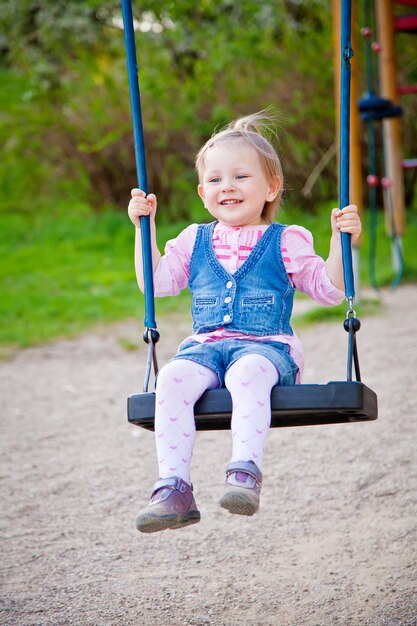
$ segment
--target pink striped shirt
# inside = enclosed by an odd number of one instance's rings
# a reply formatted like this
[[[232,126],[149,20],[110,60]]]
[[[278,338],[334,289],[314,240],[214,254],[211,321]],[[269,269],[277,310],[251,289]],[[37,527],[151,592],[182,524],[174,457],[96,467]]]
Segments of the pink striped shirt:
[[[307,294],[322,305],[338,305],[344,298],[344,293],[332,284],[326,272],[325,261],[314,252],[312,233],[300,226],[289,226],[284,230],[281,241],[282,256],[288,276],[294,287]],[[160,297],[176,295],[187,286],[190,273],[190,260],[194,245],[198,224],[192,224],[180,233],[176,239],[167,242],[164,255],[160,261],[154,275],[155,295]],[[267,228],[266,225],[231,227],[218,223],[214,229],[212,243],[217,258],[228,274],[233,274],[245,261],[255,245]],[[288,344],[290,348],[290,354],[299,368],[297,382],[300,382],[304,364],[304,357],[301,343],[296,334],[264,337],[254,337],[229,331],[223,327],[209,333],[193,335],[186,339],[205,342],[231,338],[253,339],[258,341],[273,340]]]

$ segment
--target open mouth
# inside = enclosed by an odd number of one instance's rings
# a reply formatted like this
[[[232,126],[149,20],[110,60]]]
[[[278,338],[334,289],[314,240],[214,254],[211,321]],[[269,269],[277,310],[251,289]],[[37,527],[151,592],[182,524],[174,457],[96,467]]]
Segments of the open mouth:
[[[234,199],[225,199],[227,200],[223,200],[220,204],[222,205],[226,205],[226,206],[230,205],[234,205],[239,204],[243,201],[242,200]]]

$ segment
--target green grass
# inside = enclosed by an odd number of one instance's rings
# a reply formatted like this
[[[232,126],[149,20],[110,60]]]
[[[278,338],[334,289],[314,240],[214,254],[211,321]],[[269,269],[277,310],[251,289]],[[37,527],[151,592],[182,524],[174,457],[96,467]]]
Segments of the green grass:
[[[0,329],[0,345],[24,347],[40,343],[57,337],[72,336],[99,323],[115,321],[132,317],[143,318],[143,297],[137,288],[133,265],[134,231],[125,214],[108,211],[99,215],[95,215],[86,210],[78,210],[52,219],[44,214],[32,221],[21,215],[0,216],[0,226],[2,237],[0,244],[1,263],[0,276],[1,293],[0,312],[2,323]],[[174,299],[157,299],[157,312],[187,309],[187,296]],[[176,229],[166,226],[159,233],[166,240],[175,235]]]
[[[0,280],[0,312],[2,323],[0,329],[0,345],[4,347],[23,347],[38,344],[59,337],[73,336],[95,325],[135,317],[140,323],[143,318],[143,298],[136,285],[133,263],[134,230],[124,212],[107,211],[96,215],[83,204],[54,208],[54,215],[43,212],[35,217],[19,214],[0,214],[0,251],[1,257]],[[294,214],[281,216],[282,221],[302,224],[314,232],[316,249],[323,256],[327,255],[329,231],[327,212],[319,216]],[[404,280],[417,280],[417,217],[413,215],[409,220],[404,246],[406,265]],[[387,284],[392,279],[390,244],[383,231],[383,223],[380,219],[378,239],[377,276],[380,284]],[[187,293],[175,298],[157,299],[156,316],[171,311],[186,311],[190,305]],[[306,323],[343,317],[347,308],[344,303],[340,308],[317,308],[304,315],[301,321]],[[186,224],[160,226],[157,230],[161,251],[167,239],[174,237]],[[362,252],[362,284],[366,285],[368,273],[366,257],[368,244],[365,237]],[[375,313],[375,303],[363,303],[363,314]]]

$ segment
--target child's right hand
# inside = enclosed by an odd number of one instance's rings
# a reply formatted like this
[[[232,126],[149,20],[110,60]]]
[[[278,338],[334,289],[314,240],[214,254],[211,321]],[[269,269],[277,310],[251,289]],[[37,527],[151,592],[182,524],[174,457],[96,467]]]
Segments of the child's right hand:
[[[146,196],[145,192],[136,188],[131,190],[131,199],[128,206],[128,215],[133,224],[138,228],[140,225],[140,216],[146,216],[155,217],[157,206],[157,200],[155,194],[150,194]]]

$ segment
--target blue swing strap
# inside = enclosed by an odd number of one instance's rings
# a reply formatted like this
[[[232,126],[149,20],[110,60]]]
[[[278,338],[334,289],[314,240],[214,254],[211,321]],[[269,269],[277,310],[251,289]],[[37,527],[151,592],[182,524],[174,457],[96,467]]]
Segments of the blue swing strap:
[[[353,55],[353,50],[351,44],[351,0],[342,0],[341,15],[341,61],[340,84],[340,148],[339,171],[339,206],[344,207],[348,205],[350,200],[349,193],[350,175],[350,102],[351,80],[351,59]],[[360,328],[360,322],[357,318],[353,306],[355,298],[354,278],[351,242],[351,235],[347,233],[341,233],[342,256],[346,299],[349,306],[344,324],[345,331],[349,332],[347,366],[347,381],[352,381],[352,370],[354,365],[356,381],[361,381],[356,338],[356,333]]]
[[[340,161],[339,184],[339,202],[342,207],[349,205],[350,98],[351,60],[353,53],[351,42],[351,0],[342,0],[341,35],[341,72],[340,95]],[[138,184],[143,191],[148,193],[145,151],[141,109],[133,18],[131,0],[121,0],[122,6],[128,77],[134,136],[135,154]],[[158,369],[155,346],[159,339],[155,317],[155,313],[150,223],[149,217],[140,217],[142,241],[142,252],[144,279],[145,313],[144,326],[145,324],[144,340],[148,345],[148,357],[144,383],[144,392],[148,390],[149,381],[152,364],[156,376]],[[346,297],[349,307],[344,325],[349,334],[347,368],[347,380],[352,381],[352,369],[354,364],[356,380],[360,382],[360,374],[355,332],[361,327],[353,307],[355,295],[351,243],[351,236],[347,233],[341,233],[342,256]]]
[[[135,157],[138,185],[147,195],[148,189],[145,149],[138,75],[138,71],[131,0],[122,0],[122,9],[129,89],[134,138]],[[147,393],[152,365],[156,376],[158,372],[158,367],[155,346],[160,337],[155,318],[155,310],[150,226],[150,219],[147,215],[140,218],[140,225],[142,241],[142,254],[144,282],[145,317],[144,322],[145,330],[143,338],[148,345],[148,356],[144,382],[144,391]]]

